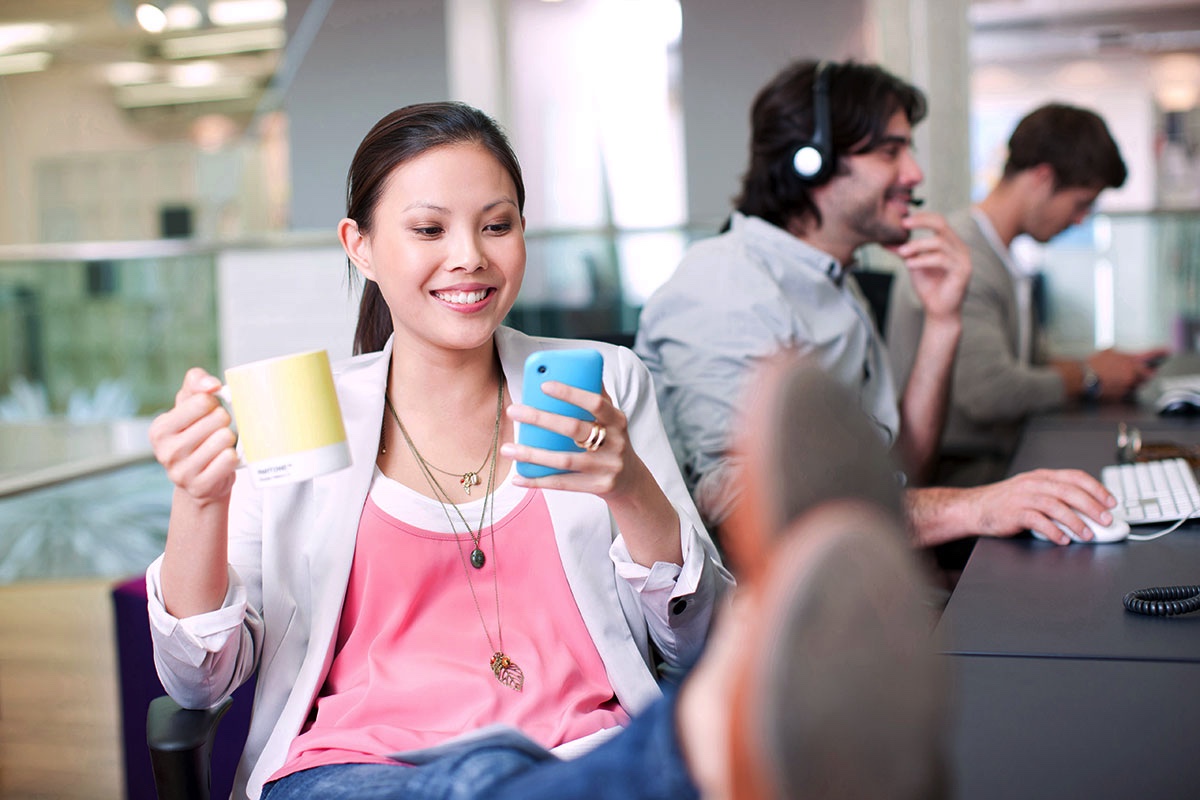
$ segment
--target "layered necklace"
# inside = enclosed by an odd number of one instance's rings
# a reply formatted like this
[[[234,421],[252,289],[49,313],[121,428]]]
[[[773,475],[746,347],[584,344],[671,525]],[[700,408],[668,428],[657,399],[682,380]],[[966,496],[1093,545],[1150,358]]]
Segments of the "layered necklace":
[[[459,507],[449,496],[433,474],[434,470],[457,478],[459,474],[438,469],[427,462],[420,454],[404,426],[385,389],[385,404],[395,420],[408,447],[446,516],[455,540],[473,601],[490,649],[494,651],[489,663],[490,669],[500,683],[518,692],[522,691],[524,679],[523,671],[504,651],[498,584],[498,559],[493,566],[493,581],[497,626],[497,643],[493,642],[476,593],[468,564],[450,508],[452,508],[469,535],[473,545],[469,558],[470,566],[477,570],[485,565],[486,557],[481,547],[482,532],[486,518],[492,530],[493,560],[497,555],[497,541],[494,528],[494,491],[505,382],[504,375],[501,369],[498,388],[496,416],[491,447],[480,469],[462,475],[460,483],[469,495],[471,487],[480,483],[477,473],[488,467],[486,495],[483,501],[478,529],[473,531]]]

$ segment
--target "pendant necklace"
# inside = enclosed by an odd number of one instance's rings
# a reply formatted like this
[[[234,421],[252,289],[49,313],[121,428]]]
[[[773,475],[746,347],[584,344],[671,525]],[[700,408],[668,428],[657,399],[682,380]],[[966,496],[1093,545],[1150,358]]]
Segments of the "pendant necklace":
[[[434,492],[436,499],[445,506],[443,500],[453,506],[471,538],[474,546],[470,555],[471,565],[480,570],[486,562],[486,557],[479,545],[484,517],[489,504],[486,497],[481,513],[478,533],[472,530],[456,504],[432,474],[431,470],[438,470],[420,455],[385,390],[385,404],[395,420],[407,445]],[[501,371],[497,401],[497,413],[492,443],[484,463],[477,471],[462,476],[461,482],[468,495],[471,487],[479,483],[477,472],[482,471],[490,459],[494,473],[503,405],[503,396],[505,384],[503,373]],[[456,477],[455,473],[444,473]]]
[[[523,671],[504,651],[498,583],[497,541],[494,529],[494,491],[497,466],[498,444],[503,409],[504,375],[501,369],[497,401],[497,411],[492,444],[489,454],[490,464],[485,495],[478,530],[473,531],[456,503],[451,500],[432,473],[430,464],[420,455],[402,423],[385,390],[385,403],[396,421],[405,441],[444,512],[454,537],[474,604],[489,647],[494,651],[489,662],[490,670],[501,684],[519,692],[523,689],[524,678]],[[474,546],[470,555],[470,565],[478,570],[487,562],[480,545],[484,521],[490,509],[490,526],[492,530],[493,560],[493,583],[496,611],[498,648],[493,641],[485,621],[463,549],[447,504],[452,507],[467,531]]]
[[[480,484],[479,473],[483,471],[492,455],[493,451],[489,450],[480,466],[476,470],[463,473],[458,473],[444,470],[418,456],[423,464],[435,471],[451,477],[457,478],[460,485],[468,496],[471,494],[471,489]],[[399,418],[385,391],[385,400],[391,413],[399,425]],[[381,439],[380,453],[386,454],[387,450]],[[493,439],[493,450],[496,444]],[[399,428],[404,429],[401,423]],[[410,440],[409,445],[413,447]]]

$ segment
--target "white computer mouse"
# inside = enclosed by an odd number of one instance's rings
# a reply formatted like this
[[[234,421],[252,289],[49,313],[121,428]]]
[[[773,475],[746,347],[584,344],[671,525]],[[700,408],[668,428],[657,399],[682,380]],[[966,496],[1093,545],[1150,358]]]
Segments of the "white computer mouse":
[[[1122,541],[1127,538],[1131,530],[1129,525],[1126,521],[1115,516],[1111,524],[1105,526],[1085,515],[1076,512],[1092,532],[1094,537],[1090,540],[1084,540],[1080,538],[1066,526],[1056,520],[1055,524],[1075,543],[1109,543]],[[1031,531],[1035,537],[1044,541],[1049,541],[1045,536],[1035,530]]]

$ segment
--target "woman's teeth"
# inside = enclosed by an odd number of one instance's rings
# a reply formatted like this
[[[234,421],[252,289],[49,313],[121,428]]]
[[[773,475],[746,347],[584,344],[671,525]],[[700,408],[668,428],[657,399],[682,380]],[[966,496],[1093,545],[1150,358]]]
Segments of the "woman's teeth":
[[[473,291],[443,292],[434,292],[435,296],[444,301],[456,304],[473,304],[481,301],[487,296],[488,290],[483,289]]]

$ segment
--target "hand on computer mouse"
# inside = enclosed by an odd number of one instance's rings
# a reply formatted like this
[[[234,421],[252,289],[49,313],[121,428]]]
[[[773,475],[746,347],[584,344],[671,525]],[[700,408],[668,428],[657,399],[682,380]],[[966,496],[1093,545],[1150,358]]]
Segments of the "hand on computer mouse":
[[[1078,514],[1088,528],[1088,534],[1087,538],[1076,533],[1059,521],[1055,520],[1054,524],[1075,543],[1107,543],[1123,541],[1129,534],[1131,529],[1127,522],[1114,516],[1113,521],[1108,525],[1103,525],[1084,514]],[[1045,535],[1035,530],[1030,530],[1034,537],[1046,541],[1050,541]]]
[[[1088,532],[1080,517],[1086,515],[1098,521],[1111,520],[1110,510],[1116,505],[1116,499],[1096,478],[1081,470],[1061,469],[1039,469],[1019,474],[994,484],[955,490],[940,487],[932,490],[942,495],[942,502],[958,505],[965,521],[960,527],[985,536],[1013,536],[1028,530],[1038,530],[1048,539],[1064,545],[1071,541],[1054,522],[1058,521]]]

